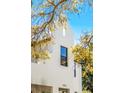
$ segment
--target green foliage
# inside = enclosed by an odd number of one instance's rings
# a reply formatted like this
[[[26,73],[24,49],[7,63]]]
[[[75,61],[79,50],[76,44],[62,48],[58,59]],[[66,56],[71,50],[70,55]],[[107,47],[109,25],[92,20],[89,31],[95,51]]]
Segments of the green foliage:
[[[83,89],[82,93],[92,93],[90,91],[84,90]]]
[[[75,62],[80,63],[82,66],[82,82],[83,90],[91,90],[89,91],[93,92],[93,44],[92,37],[93,39],[92,33],[88,34],[87,34],[83,36],[81,36],[80,43],[81,44],[78,44],[74,47],[72,53],[73,51],[74,57]]]

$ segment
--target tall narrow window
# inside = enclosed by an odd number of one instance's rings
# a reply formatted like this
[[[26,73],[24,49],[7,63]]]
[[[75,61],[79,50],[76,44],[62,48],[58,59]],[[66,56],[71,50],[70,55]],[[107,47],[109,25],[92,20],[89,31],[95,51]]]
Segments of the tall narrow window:
[[[67,48],[62,46],[61,47],[61,65],[66,66],[68,66],[68,62],[67,61],[68,58],[67,55],[68,57],[67,52]]]
[[[74,77],[76,77],[76,63],[74,61]]]

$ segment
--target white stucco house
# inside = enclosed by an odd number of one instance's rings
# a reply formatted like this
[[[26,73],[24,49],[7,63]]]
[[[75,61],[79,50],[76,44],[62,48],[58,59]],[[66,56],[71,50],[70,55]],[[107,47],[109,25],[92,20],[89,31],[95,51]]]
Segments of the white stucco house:
[[[60,26],[56,32],[55,30],[55,39],[53,47],[53,52],[52,50],[51,58],[47,60],[44,62],[40,62],[39,64],[32,62],[31,65],[31,92],[34,93],[82,93],[82,86],[81,69],[81,65],[76,63],[74,63],[73,54],[71,53],[71,49],[70,49],[74,44],[73,32],[68,28],[67,27],[66,32],[64,28]]]

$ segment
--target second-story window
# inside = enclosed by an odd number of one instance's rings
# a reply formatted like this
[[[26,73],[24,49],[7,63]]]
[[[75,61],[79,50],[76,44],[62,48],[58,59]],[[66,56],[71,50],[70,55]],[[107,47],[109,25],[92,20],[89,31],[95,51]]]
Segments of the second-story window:
[[[68,66],[68,61],[67,63],[68,59],[68,52],[67,54],[68,51],[66,47],[61,46],[61,65],[66,66]]]

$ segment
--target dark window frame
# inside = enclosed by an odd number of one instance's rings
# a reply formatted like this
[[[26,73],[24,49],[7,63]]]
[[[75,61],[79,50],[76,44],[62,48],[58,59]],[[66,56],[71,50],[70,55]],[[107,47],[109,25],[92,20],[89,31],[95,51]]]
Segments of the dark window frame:
[[[60,64],[63,66],[67,67],[68,65],[68,48],[64,46],[60,46]],[[66,49],[66,56],[63,56],[62,53],[62,48]],[[62,63],[62,60],[64,62],[65,60],[65,63]]]

